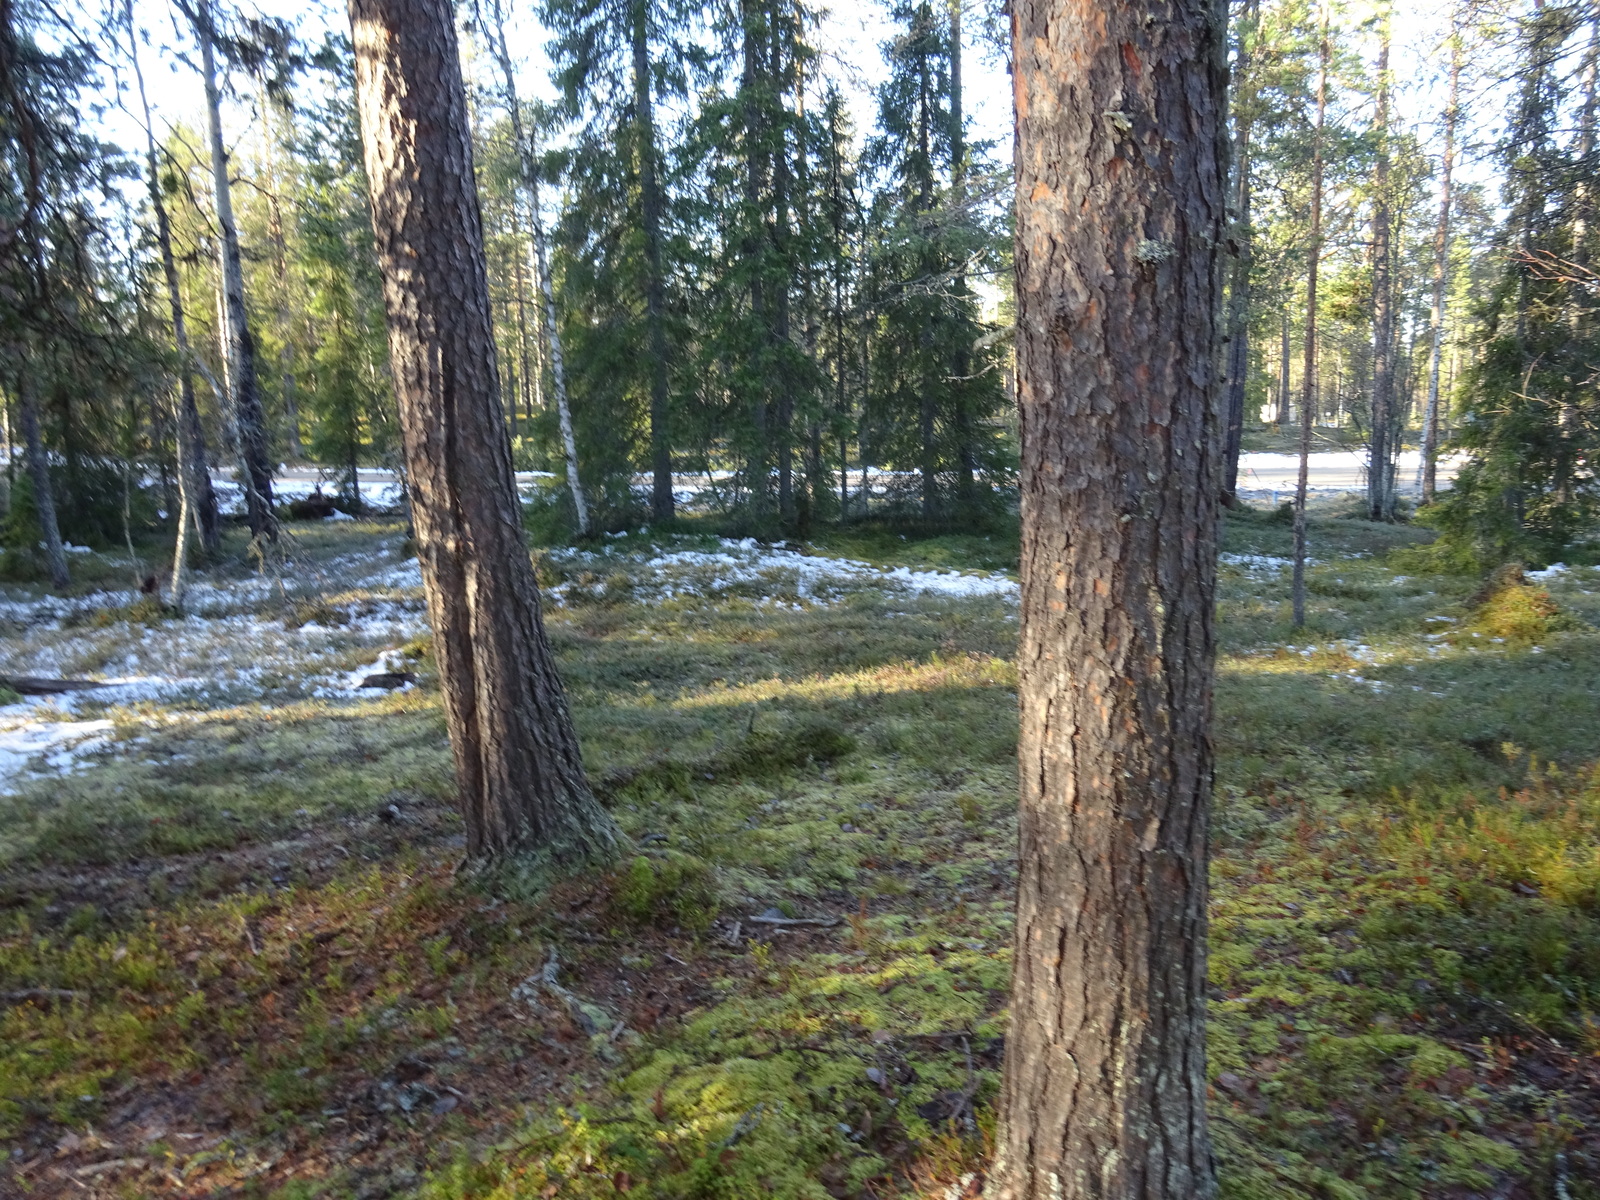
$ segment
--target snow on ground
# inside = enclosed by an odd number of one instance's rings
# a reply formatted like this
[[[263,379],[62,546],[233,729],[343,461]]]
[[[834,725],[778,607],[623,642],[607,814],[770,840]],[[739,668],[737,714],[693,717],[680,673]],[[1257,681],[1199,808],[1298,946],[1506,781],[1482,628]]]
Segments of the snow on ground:
[[[1293,559],[1266,555],[1228,553],[1224,552],[1219,555],[1219,563],[1224,566],[1232,566],[1252,575],[1260,574],[1271,575],[1293,567]],[[1314,560],[1307,558],[1307,565],[1314,565]]]
[[[277,705],[313,698],[337,704],[367,694],[359,686],[368,675],[405,668],[399,649],[428,630],[418,562],[400,558],[400,538],[389,536],[362,550],[238,579],[195,579],[185,592],[185,616],[168,619],[136,606],[138,592],[111,589],[76,597],[27,596],[19,589],[0,589],[0,674],[102,680],[101,688],[0,707],[0,792],[32,771],[67,771],[81,756],[108,745],[111,709],[121,723],[158,724],[185,719],[184,713],[243,705]],[[845,603],[863,595],[890,599],[890,620],[905,600],[998,600],[1010,606],[1018,600],[1018,583],[1006,573],[889,567],[746,539],[698,540],[659,544],[623,536],[597,549],[552,548],[542,560],[558,580],[544,591],[553,608],[615,601],[677,607],[752,605],[774,609],[802,609]],[[1279,584],[1292,563],[1286,557],[1223,553],[1222,565],[1242,573],[1252,590]],[[1358,662],[1367,662],[1366,647],[1345,647]]]
[[[32,715],[33,706],[14,705],[0,711],[0,788],[24,773],[63,773],[71,770],[81,758],[109,747],[114,723],[109,720],[61,720],[39,719]],[[30,711],[13,714],[18,708]]]
[[[828,604],[862,591],[957,598],[996,597],[1015,600],[1019,585],[1005,574],[878,567],[858,560],[813,555],[797,550],[762,545],[753,539],[721,540],[716,549],[654,550],[643,556],[624,547],[606,547],[602,550],[551,553],[550,562],[565,572],[567,579],[546,590],[549,598],[557,604],[614,595],[645,603],[684,602],[714,603],[731,599]]]
[[[367,675],[405,668],[399,647],[428,631],[418,562],[399,559],[399,538],[387,538],[365,551],[345,554],[316,565],[290,564],[273,573],[228,580],[194,579],[185,591],[185,616],[167,619],[135,606],[143,598],[130,588],[66,597],[24,595],[20,589],[0,589],[0,675],[102,680],[103,687],[0,707],[0,791],[31,775],[69,771],[84,756],[113,745],[112,708],[121,723],[159,724],[184,719],[183,713],[242,705],[275,705],[314,697],[336,703],[358,697]],[[722,541],[707,548],[643,546],[624,540],[596,551],[554,550],[546,558],[566,579],[546,591],[550,604],[579,603],[621,586],[631,601],[715,604],[739,601],[790,607],[830,604],[864,591],[898,597],[1015,598],[1018,585],[1004,574],[891,568],[745,541]]]

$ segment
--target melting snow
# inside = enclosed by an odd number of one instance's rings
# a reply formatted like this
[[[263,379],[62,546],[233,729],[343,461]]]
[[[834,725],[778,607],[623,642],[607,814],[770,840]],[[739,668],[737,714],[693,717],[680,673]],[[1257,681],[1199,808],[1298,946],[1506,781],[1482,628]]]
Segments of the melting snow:
[[[23,775],[49,772],[64,773],[74,769],[78,759],[109,746],[113,725],[108,719],[90,721],[17,719],[9,714],[34,709],[32,705],[14,705],[0,712],[0,790],[7,790]]]

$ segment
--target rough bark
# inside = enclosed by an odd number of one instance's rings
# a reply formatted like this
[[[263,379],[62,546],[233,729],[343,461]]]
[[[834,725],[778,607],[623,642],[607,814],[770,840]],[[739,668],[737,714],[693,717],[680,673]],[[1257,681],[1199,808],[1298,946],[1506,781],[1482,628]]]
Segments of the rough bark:
[[[670,427],[668,356],[665,332],[665,289],[662,249],[663,196],[660,182],[654,111],[653,83],[649,63],[649,0],[633,0],[631,16],[631,48],[636,131],[640,178],[642,227],[646,264],[645,292],[650,394],[649,416],[652,472],[652,519],[657,522],[670,521],[674,515]]]
[[[564,867],[609,859],[617,852],[620,834],[588,788],[564,693],[543,627],[538,589],[522,530],[499,384],[467,105],[450,0],[349,0],[359,112],[413,515],[470,856],[534,855]]]
[[[996,1165],[985,1195],[1007,1200],[1203,1199],[1216,1194],[1206,1120],[1205,1040],[1207,824],[1212,775],[1213,616],[1222,449],[1218,308],[1226,201],[1225,19],[1220,7],[1014,0],[1017,351],[1022,444],[1022,619],[1019,661],[1021,807],[1017,930]]]
[[[549,346],[552,379],[569,489],[573,498],[576,530],[580,537],[593,533],[585,494],[582,485],[552,282],[549,267],[549,257],[539,198],[539,175],[532,141],[524,129],[512,62],[504,33],[503,14],[499,0],[493,0],[491,7],[494,26],[488,32],[492,51],[502,75],[505,101],[529,203],[529,223],[535,275],[542,294],[545,331]]]
[[[1435,231],[1433,251],[1429,378],[1418,478],[1423,504],[1431,503],[1435,498],[1437,476],[1436,467],[1443,334],[1447,291],[1455,141],[1459,115],[1459,89],[1462,61],[1462,43],[1458,16],[1451,34],[1451,61],[1448,96],[1445,113],[1444,148],[1441,164],[1440,211]]]
[[[24,356],[18,356],[19,368],[17,391],[18,408],[27,455],[27,464],[34,493],[35,508],[45,553],[46,565],[52,583],[57,589],[67,587],[71,582],[55,505],[48,455],[44,447],[37,407],[34,379]]]
[[[244,289],[241,252],[232,205],[228,161],[221,133],[220,98],[216,74],[213,24],[209,0],[198,0],[191,20],[200,46],[216,213],[226,335],[227,379],[238,432],[248,522],[253,536],[276,539],[277,525],[272,506],[272,467],[263,408],[257,378],[255,344],[249,328]]]
[[[1327,84],[1331,53],[1327,32],[1327,14],[1323,9],[1319,29],[1319,68],[1313,136],[1307,281],[1307,304],[1303,362],[1298,474],[1294,504],[1293,531],[1292,616],[1294,628],[1302,628],[1305,618],[1305,571],[1307,556],[1307,512],[1309,462],[1312,440],[1317,363],[1317,294],[1322,246],[1322,207],[1325,164],[1323,138],[1326,116]]]
[[[182,558],[186,558],[184,539],[188,536],[184,515],[194,526],[205,555],[214,555],[220,547],[220,516],[210,476],[208,456],[194,388],[192,361],[181,284],[172,242],[170,221],[160,180],[158,152],[137,47],[131,0],[124,10],[130,37],[130,54],[146,137],[146,170],[177,359],[178,404],[174,422],[180,498],[174,589],[174,601],[176,605]]]
[[[1370,449],[1367,486],[1369,519],[1376,521],[1393,520],[1394,511],[1392,480],[1394,449],[1392,444],[1394,396],[1394,308],[1392,228],[1393,218],[1390,191],[1390,165],[1388,141],[1389,90],[1389,23],[1384,17],[1378,67],[1378,89],[1375,130],[1377,145],[1373,179],[1372,310],[1373,377],[1370,410]]]

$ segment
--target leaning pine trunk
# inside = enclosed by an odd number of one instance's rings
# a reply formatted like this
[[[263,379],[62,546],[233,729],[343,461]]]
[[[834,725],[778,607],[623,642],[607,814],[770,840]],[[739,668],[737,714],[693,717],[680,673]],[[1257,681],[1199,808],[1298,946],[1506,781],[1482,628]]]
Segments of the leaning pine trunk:
[[[1019,664],[1021,802],[1017,926],[996,1167],[983,1195],[991,1200],[1206,1200],[1216,1193],[1207,1131],[1205,1051],[1207,824],[1212,778],[1213,617],[1223,437],[1218,359],[1220,273],[1225,249],[1225,10],[1215,5],[1135,5],[1125,0],[1014,0],[1017,352],[1022,445],[1022,598]]]
[[[522,527],[501,400],[467,104],[450,0],[349,0],[364,154],[385,301],[411,505],[471,857],[529,856],[563,867],[609,860],[619,849],[620,833],[588,788],[565,696],[544,631],[538,591]]]

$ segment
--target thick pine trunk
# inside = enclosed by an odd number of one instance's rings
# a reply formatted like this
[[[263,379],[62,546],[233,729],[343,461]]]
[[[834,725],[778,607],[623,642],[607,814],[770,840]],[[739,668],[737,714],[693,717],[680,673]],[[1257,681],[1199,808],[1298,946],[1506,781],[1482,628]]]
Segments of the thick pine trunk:
[[[619,831],[589,791],[562,687],[543,628],[538,591],[521,521],[501,403],[468,112],[450,0],[350,0],[349,11],[357,60],[357,96],[414,522],[471,856],[534,855],[563,866],[610,859],[618,850]]]
[[[663,197],[659,177],[652,81],[649,62],[649,0],[633,0],[631,47],[635,118],[637,125],[642,219],[646,265],[645,294],[650,381],[650,407],[649,412],[652,476],[652,519],[657,522],[670,521],[674,515],[669,408],[669,380],[665,331],[665,290],[662,254]]]
[[[220,95],[216,78],[213,25],[209,0],[200,0],[193,23],[200,46],[217,222],[226,336],[227,379],[238,430],[249,527],[254,537],[277,539],[277,522],[272,506],[272,467],[264,413],[257,378],[255,343],[249,329],[244,292],[241,251],[231,200],[231,184],[220,124]]]
[[[1215,1192],[1206,1118],[1205,1040],[1207,823],[1212,776],[1213,615],[1223,431],[1217,357],[1225,205],[1225,17],[1220,7],[1104,5],[1088,0],[1015,0],[1017,353],[1022,441],[1022,627],[1019,657],[1021,807],[1017,933],[997,1161],[986,1195],[1006,1200],[1204,1200]]]

